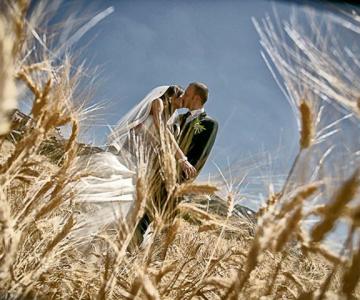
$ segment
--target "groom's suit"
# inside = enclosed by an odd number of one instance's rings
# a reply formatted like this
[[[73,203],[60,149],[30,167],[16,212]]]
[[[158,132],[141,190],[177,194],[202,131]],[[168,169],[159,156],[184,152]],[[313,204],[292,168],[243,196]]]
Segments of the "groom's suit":
[[[183,153],[188,157],[188,161],[197,169],[197,176],[205,163],[209,155],[215,140],[218,128],[218,122],[203,112],[194,118],[191,118],[190,112],[178,116],[172,125],[176,136],[176,132],[178,132],[177,138],[177,142]],[[139,232],[143,235],[151,221],[148,214],[145,213],[139,224]],[[185,181],[185,177],[184,172],[180,171],[179,181],[181,182]],[[159,188],[161,189],[166,193],[165,185]],[[190,117],[190,119],[186,118]]]
[[[189,111],[188,113],[179,115],[175,125],[181,129],[177,139],[178,144],[190,163],[196,168],[198,175],[205,163],[209,155],[215,141],[218,129],[218,122],[206,114],[206,112],[202,112],[196,117],[194,119]],[[185,177],[183,173],[180,176],[180,181],[183,181]]]

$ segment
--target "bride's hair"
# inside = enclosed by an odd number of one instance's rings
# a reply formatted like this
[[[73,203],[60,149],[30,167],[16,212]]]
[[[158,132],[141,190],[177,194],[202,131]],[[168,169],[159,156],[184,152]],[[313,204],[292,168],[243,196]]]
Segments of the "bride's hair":
[[[171,85],[173,86],[169,86],[169,87],[166,91],[160,98],[163,100],[165,100],[174,97],[178,98],[179,97],[184,93],[184,89],[181,86],[177,85]]]
[[[178,98],[179,97],[184,93],[184,89],[181,86],[177,85],[171,85],[173,86],[169,86],[165,93],[160,97],[165,104],[165,115],[169,118],[171,117],[176,109],[176,107],[175,107],[170,99]]]

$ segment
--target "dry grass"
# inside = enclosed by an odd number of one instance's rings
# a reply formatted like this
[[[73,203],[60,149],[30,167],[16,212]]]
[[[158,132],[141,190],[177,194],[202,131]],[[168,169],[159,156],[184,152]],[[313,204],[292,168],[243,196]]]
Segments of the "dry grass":
[[[29,55],[28,49],[36,41],[29,28],[33,23],[24,19],[28,5],[25,1],[9,2],[8,10],[0,20],[0,100],[14,98],[6,95],[16,95],[19,87],[24,84],[33,98],[32,125],[18,143],[10,146],[3,134],[1,142],[0,189],[0,293],[3,299],[28,298],[51,299],[294,299],[349,298],[360,297],[359,270],[360,245],[353,245],[359,226],[359,204],[354,201],[358,193],[358,171],[348,178],[343,178],[336,190],[327,179],[318,177],[298,185],[292,183],[297,169],[309,167],[301,160],[297,158],[281,192],[272,194],[259,214],[257,225],[233,215],[235,198],[228,194],[226,215],[214,214],[204,203],[204,198],[216,192],[216,188],[210,184],[187,183],[179,186],[176,182],[176,166],[165,130],[160,131],[162,138],[161,152],[163,164],[161,168],[165,179],[165,207],[161,209],[151,206],[157,182],[153,172],[141,168],[137,175],[136,191],[137,201],[126,222],[121,221],[79,241],[70,238],[82,208],[76,202],[76,196],[71,188],[81,174],[74,174],[72,169],[76,157],[80,115],[75,95],[82,72],[78,70],[73,73],[71,61],[65,57],[52,61],[45,51],[35,56]],[[308,102],[297,102],[301,152],[309,150],[321,138],[317,128],[321,104],[315,103],[317,97],[310,96]],[[39,155],[41,145],[55,127],[68,124],[73,130],[65,146],[61,166],[50,163],[46,157]],[[338,219],[346,219],[351,226],[343,251],[340,255],[330,251],[321,243]],[[153,236],[144,248],[139,248],[134,241],[135,229],[145,209],[154,208]],[[323,194],[328,187],[333,197],[326,205],[306,212],[306,203]],[[306,216],[315,214],[322,217],[308,233],[301,225]],[[267,48],[277,64],[282,66],[281,52],[275,48]],[[267,32],[258,27],[265,47],[274,44]],[[289,90],[293,89],[297,101],[303,99],[292,83],[292,77],[284,75],[287,80]],[[9,130],[8,120],[1,118],[2,134]],[[9,106],[1,106],[1,114],[6,115]],[[42,15],[38,9],[35,16]],[[176,205],[180,199],[187,199]],[[307,96],[312,95],[307,89]]]

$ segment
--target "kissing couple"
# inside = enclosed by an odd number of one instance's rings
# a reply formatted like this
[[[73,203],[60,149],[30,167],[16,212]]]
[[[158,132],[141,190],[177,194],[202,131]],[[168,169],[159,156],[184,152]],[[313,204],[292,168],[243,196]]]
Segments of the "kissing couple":
[[[216,138],[218,127],[218,122],[206,114],[204,106],[208,99],[208,88],[205,84],[198,82],[193,82],[184,90],[178,85],[156,87],[151,91],[119,121],[108,137],[106,151],[99,153],[80,156],[76,162],[76,169],[81,170],[86,170],[86,176],[82,177],[76,187],[75,203],[91,204],[92,207],[79,215],[77,223],[78,236],[85,237],[96,232],[104,226],[119,219],[126,219],[136,204],[136,180],[140,174],[151,174],[149,181],[153,189],[146,192],[147,202],[156,203],[159,210],[164,203],[166,174],[162,171],[165,158],[161,153],[164,148],[164,144],[169,146],[168,155],[175,159],[178,171],[175,182],[181,183],[194,180],[205,164]],[[151,215],[146,211],[140,222],[139,229],[142,235],[151,221]],[[179,114],[178,109],[187,109],[187,113]]]

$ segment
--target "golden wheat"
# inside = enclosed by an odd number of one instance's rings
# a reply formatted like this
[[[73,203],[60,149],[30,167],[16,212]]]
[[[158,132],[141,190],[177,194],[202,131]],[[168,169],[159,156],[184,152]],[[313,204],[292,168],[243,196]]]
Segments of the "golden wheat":
[[[84,299],[254,299],[265,298],[306,299],[360,296],[359,277],[359,245],[353,250],[350,245],[359,226],[359,206],[350,206],[358,188],[358,170],[342,184],[330,201],[306,211],[305,207],[315,195],[321,195],[328,182],[324,179],[309,180],[297,186],[290,184],[297,170],[307,167],[299,155],[281,192],[271,193],[257,216],[257,225],[234,215],[236,199],[230,193],[222,204],[227,208],[223,214],[213,212],[202,200],[211,201],[218,188],[214,185],[190,182],[179,185],[173,146],[164,127],[160,126],[159,133],[161,138],[159,157],[153,158],[141,143],[137,147],[140,168],[136,180],[136,203],[128,216],[90,236],[78,239],[73,238],[77,217],[84,209],[74,202],[76,195],[71,187],[85,174],[74,174],[72,169],[78,151],[77,140],[80,130],[83,105],[77,106],[75,97],[82,75],[81,68],[72,73],[72,62],[67,56],[54,63],[40,49],[35,62],[24,58],[34,41],[28,26],[35,23],[25,18],[28,11],[28,1],[8,1],[7,10],[0,19],[0,100],[11,99],[10,104],[0,106],[0,123],[1,146],[6,146],[5,134],[10,130],[7,114],[15,105],[16,81],[22,82],[33,96],[31,126],[25,131],[21,140],[7,149],[1,161],[0,176],[0,292],[5,298]],[[319,112],[312,96],[301,102],[304,89],[298,92],[289,75],[286,79],[296,100],[300,127],[300,153],[310,149],[316,143]],[[70,125],[73,131],[63,147],[61,164],[55,166],[43,155],[39,155],[41,145],[57,126]],[[320,243],[340,218],[347,218],[352,227],[346,245],[349,255],[340,255],[332,252]],[[148,244],[141,249],[136,240],[137,225],[147,210],[152,218],[153,233]],[[322,218],[307,234],[302,227],[302,221],[314,213]],[[284,65],[274,47],[265,32],[259,32],[263,41],[270,50],[279,66]],[[163,185],[164,207],[159,207],[155,200],[160,190],[159,183]],[[158,158],[162,165],[155,164]],[[42,10],[36,10],[38,17]]]

